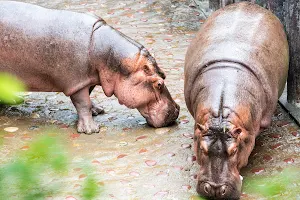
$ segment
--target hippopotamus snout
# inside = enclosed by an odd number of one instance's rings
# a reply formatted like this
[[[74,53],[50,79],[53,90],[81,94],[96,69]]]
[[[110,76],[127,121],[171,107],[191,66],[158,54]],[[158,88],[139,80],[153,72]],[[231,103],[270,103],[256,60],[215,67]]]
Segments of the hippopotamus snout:
[[[138,108],[141,114],[145,117],[148,124],[156,128],[167,126],[174,122],[178,117],[180,109],[180,107],[172,98],[166,86],[164,84],[162,80],[161,83],[161,87],[159,91],[154,91],[155,95],[155,99],[151,101],[145,106]]]
[[[180,106],[173,101],[168,103],[158,102],[156,109],[154,109],[150,110],[149,115],[149,117],[146,117],[146,120],[148,124],[152,126],[157,128],[167,126],[173,123],[178,117],[180,109]],[[160,110],[160,112],[156,112],[159,110]]]
[[[212,182],[199,181],[197,185],[197,193],[201,195],[210,199],[239,199],[240,195],[240,191],[237,188],[236,184],[235,183],[231,184],[230,183],[216,184]]]
[[[196,158],[199,165],[200,163],[200,169],[198,177],[197,192],[201,195],[210,199],[239,199],[241,192],[242,179],[239,172],[239,162],[238,157],[243,154],[238,151],[238,141],[232,136],[242,130],[234,128],[229,131],[227,127],[234,126],[229,124],[223,126],[215,127],[211,126],[207,130],[204,125],[197,124],[194,139],[195,143]],[[214,119],[210,123],[216,122]],[[247,139],[250,143],[251,138]]]

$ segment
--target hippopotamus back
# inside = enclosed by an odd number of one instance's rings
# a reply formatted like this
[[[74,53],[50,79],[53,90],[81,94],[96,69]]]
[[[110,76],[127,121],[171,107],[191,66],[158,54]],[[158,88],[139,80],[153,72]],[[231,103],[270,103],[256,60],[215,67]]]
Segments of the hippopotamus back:
[[[283,27],[279,20],[270,12],[254,4],[243,2],[245,3],[234,4],[223,9],[216,11],[205,23],[190,46],[186,55],[185,74],[185,95],[187,106],[193,115],[192,103],[190,97],[190,93],[197,77],[208,65],[221,61],[228,61],[234,63],[239,63],[249,70],[257,78],[264,90],[267,105],[264,111],[264,117],[270,118],[276,106],[277,100],[284,88],[288,70],[288,46]]]

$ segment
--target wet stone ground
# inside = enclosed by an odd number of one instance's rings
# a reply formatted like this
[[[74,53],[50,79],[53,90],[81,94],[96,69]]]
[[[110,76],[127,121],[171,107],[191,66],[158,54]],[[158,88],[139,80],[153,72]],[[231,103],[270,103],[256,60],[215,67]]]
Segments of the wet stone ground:
[[[111,25],[144,45],[155,57],[158,63],[165,71],[167,75],[166,83],[174,99],[181,107],[181,112],[176,124],[170,127],[158,129],[148,127],[143,117],[135,110],[131,110],[118,104],[117,98],[106,98],[100,86],[96,87],[92,94],[93,101],[103,106],[106,113],[94,118],[101,126],[100,134],[82,135],[77,134],[75,128],[77,117],[75,110],[69,98],[60,93],[24,93],[25,104],[14,106],[1,106],[0,111],[0,131],[5,143],[0,151],[0,163],[6,161],[18,150],[25,150],[30,148],[27,143],[45,132],[50,127],[55,127],[60,129],[71,154],[71,167],[77,164],[88,163],[95,167],[95,172],[100,178],[99,186],[103,186],[104,190],[100,199],[197,199],[195,189],[197,174],[197,166],[192,148],[193,120],[185,105],[183,91],[183,69],[185,52],[191,40],[205,18],[209,14],[207,1],[199,1],[167,0],[163,1],[155,0],[134,1],[100,0],[79,1],[61,0],[48,1],[34,0],[26,0],[25,2],[33,3],[44,7],[94,13],[102,17]],[[272,126],[257,138],[256,146],[250,158],[248,166],[242,170],[242,176],[249,177],[272,175],[290,166],[299,166],[300,160],[300,131],[298,126],[291,120],[286,112],[279,106],[273,118]],[[54,197],[48,199],[80,199],[76,192],[81,186],[84,173],[79,167],[70,168],[70,176],[66,181],[66,188],[61,197]],[[243,193],[242,199],[259,199],[259,197],[252,194]],[[11,132],[5,131],[7,127],[18,127],[17,131]],[[293,184],[292,190],[299,190],[300,181]],[[282,199],[287,194],[282,194],[278,199]]]

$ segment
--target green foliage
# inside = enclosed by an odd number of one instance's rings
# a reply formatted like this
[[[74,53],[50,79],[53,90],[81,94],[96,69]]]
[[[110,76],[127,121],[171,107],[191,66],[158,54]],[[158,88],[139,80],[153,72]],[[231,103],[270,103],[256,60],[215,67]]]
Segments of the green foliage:
[[[280,173],[276,175],[268,177],[257,177],[259,176],[253,177],[245,178],[243,187],[243,191],[249,194],[256,194],[260,196],[266,197],[269,199],[276,199],[278,195],[286,197],[288,199],[295,199],[299,198],[300,189],[299,186],[299,182],[300,172],[299,168],[287,168]]]
[[[67,170],[67,156],[61,145],[58,141],[57,138],[47,136],[43,136],[45,137],[42,137],[37,141],[31,144],[30,147],[29,151],[26,151],[22,154],[21,154],[20,158],[24,158],[24,162],[29,165],[33,164],[32,163],[39,168],[43,167],[47,165],[56,172],[63,172]]]
[[[6,73],[0,73],[0,103],[7,104],[18,104],[23,102],[23,99],[17,96],[16,95],[17,92],[25,91],[25,87],[23,83],[14,76]]]
[[[5,185],[7,187],[1,187],[0,192],[1,196],[9,197],[9,199],[22,199],[26,200],[39,199],[44,199],[47,195],[51,195],[56,191],[57,187],[55,186],[47,185],[45,178],[50,178],[48,173],[56,174],[60,174],[66,171],[67,157],[66,153],[63,149],[62,145],[59,144],[58,140],[47,136],[43,136],[31,144],[29,150],[21,152],[14,161],[15,162],[5,164],[1,167],[0,174],[0,181],[1,185]]]
[[[68,156],[62,144],[57,136],[46,135],[39,138],[30,144],[29,145],[29,150],[20,152],[16,158],[11,162],[0,166],[0,195],[1,199],[35,200],[44,199],[48,196],[55,196],[59,195],[63,188],[63,181],[59,181],[62,183],[51,183],[53,179],[63,180],[65,178],[68,167]],[[85,180],[80,196],[86,200],[91,200],[96,198],[100,193],[96,179],[91,176],[90,172]]]
[[[245,177],[242,191],[248,194],[255,195],[266,198],[271,200],[284,199],[282,198],[289,199],[300,199],[300,184],[299,180],[300,174],[300,168],[287,168],[281,172],[272,176],[261,176]],[[192,200],[205,200],[205,198],[198,196],[193,196]]]
[[[99,188],[99,187],[95,178],[93,178],[90,174],[85,180],[82,191],[82,196],[84,200],[89,200],[93,199],[98,196],[100,191]]]

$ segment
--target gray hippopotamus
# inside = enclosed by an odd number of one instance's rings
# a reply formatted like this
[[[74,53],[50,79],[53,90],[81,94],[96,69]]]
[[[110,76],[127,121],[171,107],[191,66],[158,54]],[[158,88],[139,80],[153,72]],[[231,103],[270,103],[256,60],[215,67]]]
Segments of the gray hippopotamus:
[[[177,119],[180,107],[173,101],[168,90],[164,84],[165,74],[158,66],[155,60],[143,46],[108,25],[100,18],[86,14],[67,11],[47,9],[34,5],[24,3],[8,1],[0,1],[0,72],[5,72],[13,74],[20,78],[27,86],[30,91],[61,92],[70,97],[79,115],[78,124],[78,132],[88,133],[99,132],[99,128],[92,118],[92,114],[103,111],[92,104],[89,95],[95,85],[101,85],[106,96],[116,95],[120,103],[130,108],[137,108],[151,126],[158,127],[166,126]]]
[[[247,164],[249,156],[254,146],[256,137],[259,133],[261,128],[265,128],[270,125],[272,115],[276,107],[278,99],[284,88],[287,76],[289,56],[287,39],[282,25],[276,16],[269,11],[257,5],[247,2],[230,5],[213,13],[202,26],[196,37],[191,43],[188,49],[185,60],[185,82],[184,89],[186,104],[195,121],[194,130],[194,140],[195,152],[200,169],[198,179],[197,192],[202,195],[211,199],[240,199],[242,181],[240,177],[240,169]]]

